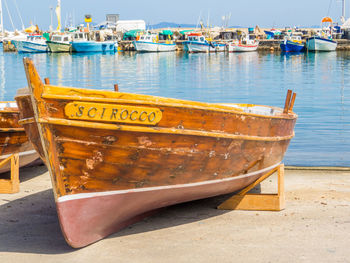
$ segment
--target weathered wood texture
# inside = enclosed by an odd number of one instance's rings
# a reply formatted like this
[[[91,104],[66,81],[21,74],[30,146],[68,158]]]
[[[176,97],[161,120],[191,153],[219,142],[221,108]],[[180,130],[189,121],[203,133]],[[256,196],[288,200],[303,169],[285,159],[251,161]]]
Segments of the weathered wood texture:
[[[35,100],[38,106],[38,117],[41,124],[46,149],[51,165],[58,196],[89,192],[182,184],[226,178],[251,172],[268,167],[281,161],[292,137],[296,117],[295,113],[285,114],[280,113],[276,116],[262,116],[246,113],[228,106],[185,101],[124,93],[45,86],[41,81],[32,63],[26,63],[27,74],[32,86]],[[112,129],[107,129],[95,118],[90,121],[70,120],[64,111],[66,105],[74,100],[78,103],[84,101],[91,101],[117,105],[133,105],[159,108],[162,112],[162,118],[158,124],[148,130],[142,124],[138,131],[133,130],[137,124],[116,123],[111,125]],[[30,96],[16,96],[26,130],[31,133],[30,137],[43,158],[38,132],[32,133],[36,130],[30,103]],[[169,132],[162,132],[163,128],[170,128]]]
[[[124,93],[59,87],[43,84],[31,60],[23,59],[28,81],[29,91],[20,91],[16,97],[21,113],[21,123],[47,165],[51,176],[61,228],[68,243],[74,247],[82,247],[100,239],[135,221],[142,214],[161,207],[191,200],[237,191],[252,183],[269,170],[273,169],[281,162],[290,141],[294,134],[294,127],[297,115],[290,111],[283,113],[283,109],[250,105],[228,105],[203,103]]]
[[[18,123],[19,117],[19,112],[17,108],[6,108],[0,111],[0,162],[2,156],[6,156],[4,158],[15,153],[29,153],[20,157],[20,166],[26,165],[34,161],[39,156],[34,152],[30,153],[29,152],[34,150],[33,146],[26,135],[24,128]],[[11,164],[7,163],[0,168],[0,173],[5,172],[10,170],[10,165]]]

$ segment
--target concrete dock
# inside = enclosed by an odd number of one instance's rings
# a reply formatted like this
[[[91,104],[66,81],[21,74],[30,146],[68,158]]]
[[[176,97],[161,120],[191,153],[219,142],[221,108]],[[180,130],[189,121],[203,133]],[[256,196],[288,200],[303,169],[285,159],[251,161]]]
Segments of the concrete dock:
[[[234,211],[217,210],[216,206],[229,197],[228,195],[186,203],[162,209],[158,213],[103,240],[79,250],[70,248],[66,243],[61,233],[55,207],[49,176],[45,166],[20,169],[20,194],[0,194],[0,262],[208,262],[350,262],[350,171],[318,170],[308,170],[300,169],[286,170],[285,177],[286,201],[286,209],[280,212]],[[261,192],[274,192],[276,188],[276,178],[272,177],[261,184]]]

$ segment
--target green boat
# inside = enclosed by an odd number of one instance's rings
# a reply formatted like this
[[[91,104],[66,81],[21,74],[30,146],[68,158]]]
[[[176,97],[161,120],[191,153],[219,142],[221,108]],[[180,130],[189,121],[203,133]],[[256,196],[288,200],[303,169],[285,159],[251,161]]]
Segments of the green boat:
[[[67,34],[56,34],[58,35],[53,35],[50,40],[46,42],[48,46],[50,52],[71,52],[72,50],[71,40],[71,36]]]

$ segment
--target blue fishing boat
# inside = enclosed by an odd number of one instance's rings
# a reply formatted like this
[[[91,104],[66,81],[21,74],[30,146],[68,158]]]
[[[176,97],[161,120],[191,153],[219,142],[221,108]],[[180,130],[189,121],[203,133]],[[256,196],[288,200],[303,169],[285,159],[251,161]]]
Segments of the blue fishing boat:
[[[224,44],[220,44],[213,41],[209,41],[200,33],[190,33],[188,36],[188,41],[183,42],[184,46],[184,50],[190,53],[195,52],[221,52],[225,51],[226,47],[226,45]]]
[[[73,40],[71,43],[73,52],[113,52],[117,51],[118,45],[118,41],[117,43],[116,37],[110,36],[108,35],[102,39],[102,37],[95,32],[95,33],[92,38],[88,32],[77,32],[73,34]]]
[[[280,45],[282,52],[301,52],[305,50],[305,46],[303,42],[302,41],[301,36],[295,35],[289,35],[291,36],[286,36],[284,40]]]

